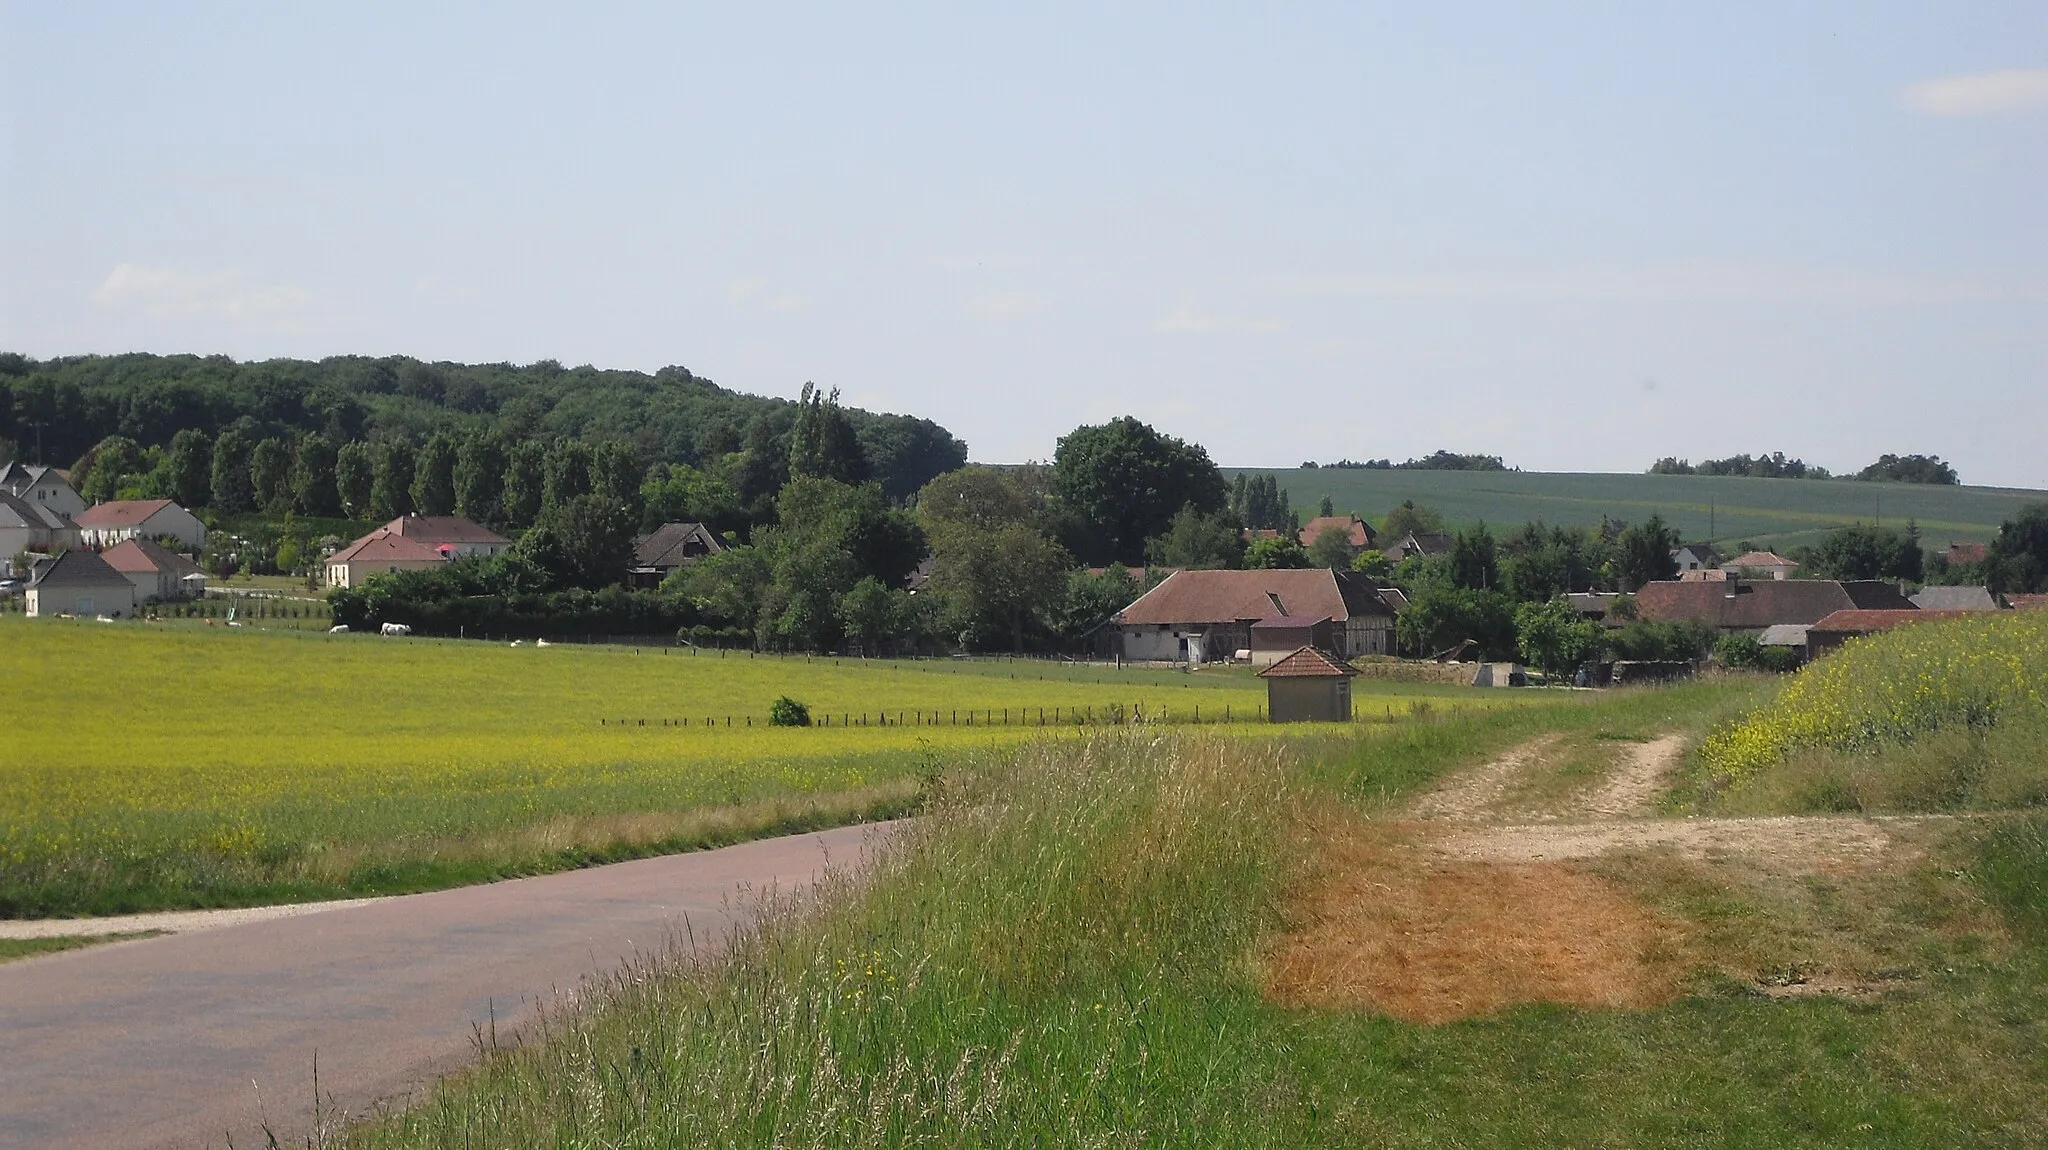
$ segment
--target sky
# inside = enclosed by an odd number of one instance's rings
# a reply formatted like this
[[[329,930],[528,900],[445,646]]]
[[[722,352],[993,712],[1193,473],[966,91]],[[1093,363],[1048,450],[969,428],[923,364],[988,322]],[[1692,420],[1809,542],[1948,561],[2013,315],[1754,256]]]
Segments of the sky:
[[[2048,489],[2048,6],[2030,3],[1033,5],[0,3],[0,347],[37,357],[134,351],[301,357],[354,354],[653,370],[674,363],[737,391],[792,396],[812,380],[856,406],[936,418],[988,463],[1048,459],[1067,430],[1127,413],[1203,445],[1226,467],[1483,451],[1530,470],[1641,471],[1656,459],[1781,451],[1842,472],[1889,452],[1939,454],[1973,483]]]

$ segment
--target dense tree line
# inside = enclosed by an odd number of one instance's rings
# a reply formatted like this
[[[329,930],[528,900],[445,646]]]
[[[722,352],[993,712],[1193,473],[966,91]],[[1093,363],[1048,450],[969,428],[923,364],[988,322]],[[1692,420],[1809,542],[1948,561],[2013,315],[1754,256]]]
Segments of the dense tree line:
[[[1335,469],[1402,470],[1509,471],[1500,456],[1481,454],[1463,454],[1441,449],[1425,456],[1395,463],[1388,459],[1367,460],[1363,462],[1343,459],[1333,463],[1319,464],[1312,460],[1302,462],[1302,469],[1330,468]]]
[[[1765,455],[1751,456],[1745,453],[1721,459],[1705,460],[1695,464],[1687,460],[1671,457],[1660,458],[1649,470],[1651,474],[1678,475],[1737,476],[1763,478],[1795,478],[1826,479],[1832,477],[1826,469],[1795,458],[1787,458],[1781,451]]]
[[[351,443],[404,443],[418,450],[438,436],[458,444],[484,436],[504,445],[565,440],[624,444],[643,465],[665,463],[714,468],[735,454],[773,457],[769,470],[786,469],[791,439],[807,403],[733,393],[676,366],[649,373],[564,367],[550,360],[528,365],[429,363],[405,357],[344,356],[312,361],[239,362],[225,356],[77,356],[42,361],[0,352],[0,454],[59,462],[79,459],[112,436],[169,456],[180,433],[197,432],[211,445],[231,432],[251,450],[272,439],[296,459],[298,444],[314,435],[338,452]],[[935,475],[965,464],[965,445],[929,419],[844,410],[871,473],[891,498],[905,499]],[[236,453],[229,462],[231,502],[253,506],[266,491],[242,488],[243,474],[255,461]],[[756,491],[778,486],[759,474],[747,476]],[[277,452],[266,448],[263,468],[276,468]],[[203,490],[189,472],[184,495]]]

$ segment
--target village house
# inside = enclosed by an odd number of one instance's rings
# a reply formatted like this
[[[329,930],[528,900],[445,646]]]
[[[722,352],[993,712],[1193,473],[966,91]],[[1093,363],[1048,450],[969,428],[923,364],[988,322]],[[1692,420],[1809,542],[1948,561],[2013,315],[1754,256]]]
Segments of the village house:
[[[1902,625],[1973,617],[1977,612],[1967,610],[1873,609],[1845,609],[1831,613],[1807,629],[1806,655],[1810,661],[1838,648],[1852,638],[1884,632]]]
[[[135,607],[135,586],[128,578],[108,564],[98,553],[81,547],[69,550],[53,559],[38,563],[25,593],[25,614],[31,618],[60,615],[120,617],[133,614]]]
[[[203,596],[206,586],[206,576],[200,567],[190,559],[169,550],[149,538],[139,537],[126,540],[103,552],[101,558],[130,581],[135,588],[137,602],[184,600]]]
[[[1908,598],[1920,610],[1961,611],[1995,611],[2005,609],[2006,604],[2002,596],[1985,586],[1928,586]]]
[[[53,467],[10,462],[0,465],[0,490],[34,504],[48,507],[52,511],[67,518],[74,517],[86,508],[83,499],[71,485],[64,473]]]
[[[1354,558],[1363,551],[1377,547],[1377,534],[1370,525],[1355,515],[1345,516],[1322,516],[1312,519],[1302,527],[1297,536],[1299,542],[1305,548],[1311,545],[1327,531],[1333,530],[1342,531],[1349,552]]]
[[[1709,545],[1699,543],[1682,544],[1671,551],[1671,557],[1681,578],[1688,572],[1718,568],[1718,557]]]
[[[1651,582],[1635,593],[1638,618],[1653,622],[1691,621],[1706,624],[1728,633],[1759,635],[1776,624],[1813,625],[1833,612],[1846,609],[1914,610],[1913,604],[1890,583],[1879,581],[1850,581],[1771,579],[1755,580],[1731,579],[1721,582],[1671,580]]]
[[[432,569],[462,556],[495,556],[510,546],[510,541],[465,517],[408,515],[391,521],[329,556],[325,563],[327,585],[340,588],[355,587],[372,575]]]
[[[1253,650],[1253,625],[1270,620],[1297,620],[1312,627],[1327,621],[1334,656],[1345,659],[1391,651],[1395,614],[1377,590],[1361,579],[1320,568],[1279,570],[1183,570],[1171,575],[1110,620],[1117,649],[1123,659],[1196,663],[1231,660],[1237,652]]]
[[[101,502],[74,516],[84,545],[103,549],[130,539],[174,539],[187,551],[197,552],[203,550],[206,534],[205,524],[170,499]]]
[[[1949,567],[1980,565],[1989,559],[1989,546],[1984,543],[1968,543],[1951,541],[1943,557]]]
[[[1260,670],[1257,675],[1266,682],[1268,693],[1267,715],[1270,722],[1326,721],[1347,723],[1352,717],[1350,680],[1358,671],[1315,647],[1304,645]]]
[[[71,521],[44,504],[30,502],[10,493],[0,492],[0,565],[25,552],[45,553],[80,544],[79,530]]]
[[[1721,565],[1721,570],[1726,574],[1740,578],[1786,580],[1792,577],[1798,566],[1796,562],[1769,551],[1755,550],[1743,554]]]
[[[1451,551],[1454,541],[1453,535],[1445,533],[1425,533],[1411,532],[1385,552],[1389,559],[1396,562],[1408,558],[1424,558],[1447,554]]]
[[[727,548],[723,540],[702,523],[670,522],[635,540],[633,564],[629,572],[629,585],[638,588],[657,588],[669,574],[702,558],[724,552]]]

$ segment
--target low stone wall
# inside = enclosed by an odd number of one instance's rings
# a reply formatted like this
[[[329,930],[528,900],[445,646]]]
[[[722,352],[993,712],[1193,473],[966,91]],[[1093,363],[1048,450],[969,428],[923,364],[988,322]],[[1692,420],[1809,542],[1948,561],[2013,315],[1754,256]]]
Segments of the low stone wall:
[[[1360,678],[1387,681],[1444,684],[1470,686],[1479,665],[1474,663],[1443,663],[1373,658],[1354,661],[1351,665],[1360,672]]]

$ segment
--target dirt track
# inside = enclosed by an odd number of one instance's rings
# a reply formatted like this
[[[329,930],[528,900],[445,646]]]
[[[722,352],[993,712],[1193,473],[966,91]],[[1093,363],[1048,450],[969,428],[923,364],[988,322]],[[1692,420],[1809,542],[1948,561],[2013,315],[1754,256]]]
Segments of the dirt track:
[[[322,1111],[355,1111],[393,1099],[468,1061],[476,1028],[495,1024],[502,1036],[531,1018],[538,1003],[575,990],[585,977],[614,970],[625,957],[659,950],[686,921],[698,939],[715,942],[743,910],[742,888],[786,890],[811,879],[825,862],[856,864],[869,837],[887,829],[859,827],[490,885],[389,899],[0,964],[0,1147],[172,1147],[264,1145],[266,1121],[284,1145],[301,1144],[314,1125],[313,1070],[317,1054]]]

